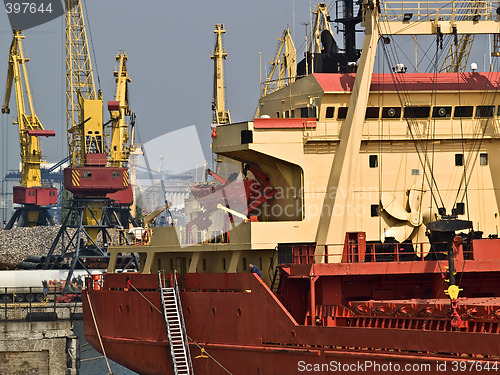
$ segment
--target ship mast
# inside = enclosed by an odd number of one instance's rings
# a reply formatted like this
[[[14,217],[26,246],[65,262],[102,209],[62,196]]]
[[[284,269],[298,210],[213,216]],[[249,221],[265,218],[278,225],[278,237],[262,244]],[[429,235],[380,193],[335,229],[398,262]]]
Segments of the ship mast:
[[[214,77],[213,100],[212,104],[213,116],[213,123],[218,125],[231,123],[229,110],[226,109],[225,104],[225,95],[224,72],[224,61],[227,57],[227,53],[222,45],[222,34],[226,33],[223,24],[216,24],[214,28],[214,32],[216,35],[216,42],[210,59],[214,60]]]
[[[325,196],[316,235],[316,255],[326,254],[326,244],[339,244],[344,241],[346,221],[327,213],[333,213],[340,208],[349,207],[351,185],[360,149],[363,126],[356,126],[364,123],[366,108],[368,100],[370,83],[371,83],[379,35],[377,25],[378,12],[376,7],[371,7],[366,0],[362,5],[364,9],[364,18],[363,23],[366,35],[360,60],[348,107],[347,116],[341,126],[339,137],[340,142],[333,161],[327,187],[336,187],[336,193],[332,194],[329,190]]]

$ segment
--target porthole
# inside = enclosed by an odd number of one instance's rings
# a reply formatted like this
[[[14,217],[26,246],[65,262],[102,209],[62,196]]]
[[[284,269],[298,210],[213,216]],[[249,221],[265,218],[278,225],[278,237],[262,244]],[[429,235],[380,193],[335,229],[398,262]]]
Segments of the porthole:
[[[294,338],[296,337],[296,333],[293,329],[291,332],[291,337]]]
[[[153,312],[153,307],[151,306],[149,306],[150,314],[154,313]]]
[[[120,304],[119,307],[119,312],[122,312],[123,310],[123,305]]]
[[[395,109],[394,108],[390,108],[388,111],[388,116],[390,117],[394,117],[396,113]]]
[[[130,313],[130,308],[128,304],[126,307],[127,313]]]
[[[212,307],[212,314],[215,318],[216,312],[216,311],[215,307]]]
[[[191,309],[189,305],[186,310],[186,314],[189,315],[190,315],[191,311]]]
[[[238,308],[237,311],[237,316],[240,317],[241,317],[242,312],[241,308]]]

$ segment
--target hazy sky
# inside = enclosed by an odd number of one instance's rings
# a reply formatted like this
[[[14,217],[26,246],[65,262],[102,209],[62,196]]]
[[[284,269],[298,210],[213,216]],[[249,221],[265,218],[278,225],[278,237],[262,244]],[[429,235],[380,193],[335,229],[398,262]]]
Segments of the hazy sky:
[[[226,30],[224,44],[228,51],[226,67],[227,103],[233,122],[250,120],[255,112],[259,89],[259,52],[262,52],[263,67],[273,58],[278,43],[277,39],[288,23],[293,31],[293,10],[295,6],[296,46],[300,47],[304,38],[304,26],[300,24],[309,20],[309,5],[317,5],[306,0],[212,0],[172,1],[86,0],[96,60],[92,55],[94,66],[99,75],[105,102],[114,99],[115,84],[112,71],[116,65],[115,54],[118,49],[128,51],[128,70],[132,78],[129,88],[131,109],[137,114],[137,123],[142,143],[173,130],[196,124],[205,155],[209,158],[213,66],[210,54],[214,45],[214,23],[224,23]],[[37,114],[45,128],[55,130],[58,136],[43,141],[42,152],[49,162],[57,162],[67,155],[66,145],[64,61],[64,21],[62,17],[46,24],[27,30],[24,47],[31,60],[28,67]],[[11,125],[15,110],[15,99],[11,98],[11,116],[1,115],[2,136],[1,167],[2,174],[7,162],[10,169],[17,168],[20,161],[17,128]],[[8,53],[12,35],[4,7],[0,4],[0,96],[2,104],[4,100]],[[8,131],[8,143],[5,136]]]

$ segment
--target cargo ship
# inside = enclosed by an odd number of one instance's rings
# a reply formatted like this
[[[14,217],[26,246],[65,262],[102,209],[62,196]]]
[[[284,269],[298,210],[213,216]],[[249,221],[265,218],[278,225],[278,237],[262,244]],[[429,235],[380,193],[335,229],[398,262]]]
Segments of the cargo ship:
[[[83,291],[84,329],[87,341],[103,355],[141,374],[272,374],[331,373],[386,374],[400,372],[418,374],[498,373],[500,357],[500,240],[498,236],[500,195],[500,96],[500,73],[491,67],[482,72],[467,63],[471,40],[480,35],[493,35],[492,57],[500,55],[499,3],[487,1],[440,2],[350,1],[339,2],[336,20],[332,19],[324,2],[317,6],[305,58],[299,62],[290,32],[285,29],[271,75],[263,82],[256,116],[252,121],[214,125],[212,150],[238,172],[230,177],[211,172],[217,179],[212,184],[194,186],[193,197],[186,205],[186,227],[149,227],[143,242],[134,246],[111,246],[108,273],[88,279]],[[418,39],[430,41],[431,69],[425,73],[399,61],[399,37],[417,43]],[[133,251],[139,255],[141,272],[124,274],[113,271],[118,255]],[[344,30],[344,48],[339,47],[330,24],[335,20]],[[362,49],[354,47],[358,25],[365,31]],[[262,270],[262,277],[249,269],[252,264]],[[437,64],[440,53],[444,55],[442,67]]]

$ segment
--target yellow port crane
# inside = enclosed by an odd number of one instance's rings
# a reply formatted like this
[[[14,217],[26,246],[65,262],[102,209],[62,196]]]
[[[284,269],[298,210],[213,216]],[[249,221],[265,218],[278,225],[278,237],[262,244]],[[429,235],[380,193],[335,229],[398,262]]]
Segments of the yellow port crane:
[[[13,30],[13,38],[10,48],[8,63],[8,69],[5,99],[1,112],[5,114],[11,113],[9,106],[12,89],[15,90],[17,109],[17,118],[13,123],[18,125],[21,161],[21,186],[13,186],[13,202],[23,205],[17,208],[5,228],[10,230],[14,225],[21,226],[55,225],[46,205],[57,204],[57,189],[52,187],[43,187],[42,185],[40,165],[44,162],[42,156],[39,139],[40,136],[52,137],[56,133],[51,130],[45,130],[35,112],[26,64],[29,60],[24,54],[22,41],[25,37],[20,30]],[[29,113],[25,101],[25,95],[28,101]]]
[[[70,166],[64,169],[64,188],[74,194],[69,211],[49,251],[44,264],[44,268],[54,268],[70,264],[69,281],[75,267],[94,267],[106,264],[109,258],[107,250],[112,241],[126,241],[125,234],[118,230],[119,238],[113,239],[108,230],[112,228],[122,229],[128,226],[128,222],[122,222],[121,209],[108,195],[125,191],[129,186],[128,168],[122,167],[122,156],[117,154],[115,162],[108,162],[109,152],[110,136],[103,122],[103,102],[100,90],[96,91],[84,16],[82,6],[82,0],[65,0],[66,70],[66,95],[67,131]],[[123,256],[121,268],[126,268],[133,261],[137,264],[133,256]],[[68,226],[77,229],[74,237],[66,239]],[[61,255],[55,255],[56,249],[61,249]]]

